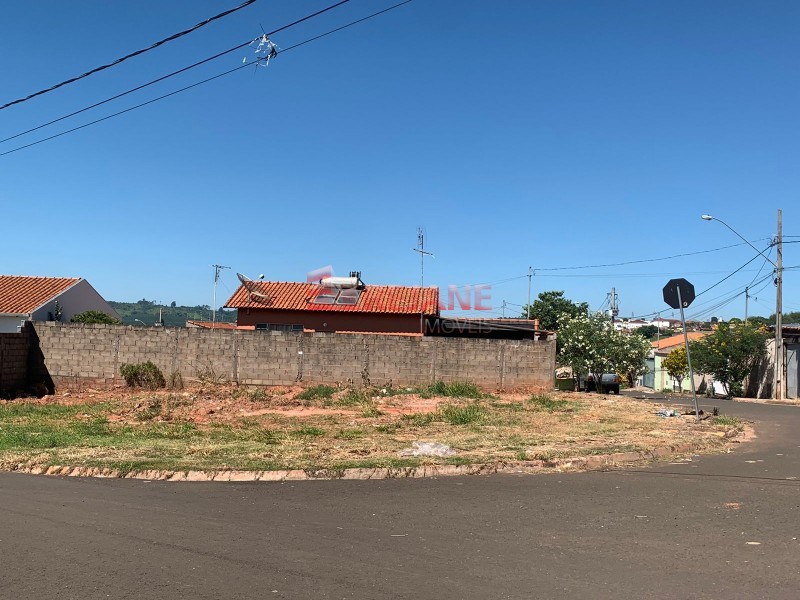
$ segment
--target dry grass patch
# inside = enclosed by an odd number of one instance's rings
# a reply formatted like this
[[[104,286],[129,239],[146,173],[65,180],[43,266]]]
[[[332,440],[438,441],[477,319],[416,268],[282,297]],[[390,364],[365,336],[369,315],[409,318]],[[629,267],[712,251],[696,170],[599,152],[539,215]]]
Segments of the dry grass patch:
[[[305,391],[298,388],[271,389],[216,385],[178,391],[131,392],[117,389],[102,394],[96,390],[35,401],[19,400],[0,404],[0,464],[9,467],[22,463],[49,465],[102,466],[125,470],[152,468],[175,470],[206,469],[340,469],[357,466],[409,466],[432,463],[464,463],[545,459],[645,450],[685,442],[710,451],[723,446],[725,430],[742,427],[742,423],[725,415],[695,424],[692,417],[657,418],[655,405],[623,397],[565,393],[489,396],[466,384],[435,385],[424,390],[414,389],[404,393],[316,386]],[[401,457],[400,453],[418,440],[447,444],[457,454],[447,457]]]

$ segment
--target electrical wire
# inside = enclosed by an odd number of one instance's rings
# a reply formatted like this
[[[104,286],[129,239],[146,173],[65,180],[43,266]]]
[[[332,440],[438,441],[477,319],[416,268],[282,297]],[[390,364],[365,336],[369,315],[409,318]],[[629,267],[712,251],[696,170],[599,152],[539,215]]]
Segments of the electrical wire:
[[[0,110],[22,103],[60,88],[90,76],[101,71],[111,68],[123,62],[187,35],[219,19],[223,18],[240,10],[256,2],[258,0],[247,0],[236,7],[220,13],[201,22],[189,28],[156,42],[145,48],[133,52],[119,58],[111,62],[92,69],[81,74],[24,97],[8,102],[0,106]]]
[[[748,244],[744,242],[717,248],[678,254],[666,257],[634,260],[615,263],[575,266],[544,268],[537,268],[533,271],[550,271],[575,270],[593,268],[598,268],[655,262],[708,253],[719,251]],[[772,238],[759,238],[751,242],[756,242]]]
[[[760,257],[760,255],[756,255],[738,268],[736,269],[725,277],[695,295],[695,298],[697,298],[713,289],[743,269],[752,262]],[[653,312],[634,316],[633,318],[641,319],[657,315],[664,311],[655,311]]]
[[[262,37],[260,36],[255,39],[251,39],[182,68],[100,101],[37,126],[2,139],[0,143],[3,143],[54,124],[110,102],[185,72],[250,45]],[[270,36],[283,31],[336,8],[351,0],[343,0],[264,34]]]
[[[257,63],[251,62],[236,67],[195,83],[173,91],[117,112],[84,124],[21,146],[0,153],[0,157],[52,140],[121,115],[154,103],[220,78],[245,68],[251,67]],[[331,31],[339,31],[367,20],[409,3],[413,0],[405,0],[386,9],[377,12],[337,28]],[[301,43],[282,50],[279,54],[284,53],[303,44]],[[325,35],[322,34],[311,39],[319,39]],[[262,62],[263,58],[257,61]]]

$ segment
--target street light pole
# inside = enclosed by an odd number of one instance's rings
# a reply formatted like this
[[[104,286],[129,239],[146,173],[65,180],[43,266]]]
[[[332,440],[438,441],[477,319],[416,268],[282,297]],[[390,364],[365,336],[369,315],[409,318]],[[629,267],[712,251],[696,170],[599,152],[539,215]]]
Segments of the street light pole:
[[[767,261],[772,264],[775,270],[776,300],[775,348],[774,377],[773,399],[782,400],[784,396],[784,369],[782,325],[782,210],[778,209],[777,235],[775,241],[777,252],[777,257],[775,262],[766,255],[724,221],[716,217],[706,214],[700,216],[704,220],[709,221],[714,220],[720,222],[738,237],[745,242]]]
[[[776,243],[777,257],[775,265],[776,283],[776,316],[775,339],[776,364],[775,369],[775,400],[782,400],[784,396],[783,390],[784,382],[784,365],[783,348],[782,325],[782,217],[782,210],[778,208],[778,218]]]

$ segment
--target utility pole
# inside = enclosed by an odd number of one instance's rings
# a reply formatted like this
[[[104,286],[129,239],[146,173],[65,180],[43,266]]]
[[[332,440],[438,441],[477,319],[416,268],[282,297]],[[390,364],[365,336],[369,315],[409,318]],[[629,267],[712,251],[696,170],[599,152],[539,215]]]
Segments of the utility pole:
[[[610,296],[611,300],[610,301],[610,312],[612,324],[613,325],[615,321],[616,315],[618,317],[619,311],[616,300],[616,294],[615,289],[613,286]]]
[[[784,380],[783,342],[782,335],[782,227],[782,210],[778,208],[778,217],[776,242],[777,256],[775,273],[776,295],[776,315],[775,338],[775,389],[774,398],[777,400],[782,400],[784,396],[783,390]]]
[[[216,291],[220,273],[221,269],[230,269],[230,267],[217,264],[211,265],[215,269],[214,280],[213,293],[212,316],[212,329],[214,328],[216,320],[216,314],[217,310],[216,305]]]
[[[744,321],[746,325],[748,321],[748,313],[749,291],[749,286],[746,286],[745,291],[745,312]]]
[[[505,317],[506,301],[504,300],[503,299],[502,306],[502,318],[506,318]]]
[[[528,276],[528,291],[527,314],[527,319],[530,320],[531,318],[531,295],[532,279],[534,271],[532,269],[529,265]]]
[[[435,259],[433,253],[425,251],[424,246],[424,232],[422,228],[418,228],[418,239],[417,248],[411,249],[414,251],[419,253],[421,262],[420,266],[421,270],[420,287],[424,287],[424,262],[425,256],[430,256]]]

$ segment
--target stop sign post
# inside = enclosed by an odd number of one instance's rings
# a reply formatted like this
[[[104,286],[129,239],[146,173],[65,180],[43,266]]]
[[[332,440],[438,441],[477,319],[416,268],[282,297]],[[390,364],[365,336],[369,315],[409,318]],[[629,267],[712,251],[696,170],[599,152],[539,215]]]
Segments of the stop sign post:
[[[695,298],[695,292],[694,287],[690,282],[682,278],[670,280],[663,289],[663,298],[665,302],[674,309],[680,309],[681,320],[682,324],[688,364],[690,381],[693,397],[694,407],[697,421],[699,422],[700,417],[690,353],[688,336],[685,319],[684,308],[689,306]]]

